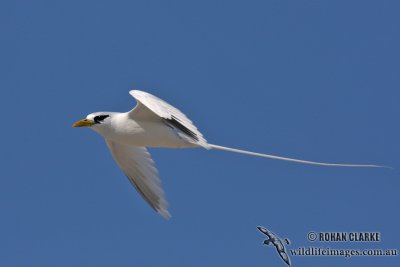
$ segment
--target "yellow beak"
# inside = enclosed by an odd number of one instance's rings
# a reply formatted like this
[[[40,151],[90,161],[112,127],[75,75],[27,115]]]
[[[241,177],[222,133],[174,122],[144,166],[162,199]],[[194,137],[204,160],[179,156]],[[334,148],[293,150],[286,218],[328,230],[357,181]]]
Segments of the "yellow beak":
[[[87,119],[84,119],[80,120],[76,122],[71,126],[73,127],[87,127],[92,125],[96,123],[95,122]]]

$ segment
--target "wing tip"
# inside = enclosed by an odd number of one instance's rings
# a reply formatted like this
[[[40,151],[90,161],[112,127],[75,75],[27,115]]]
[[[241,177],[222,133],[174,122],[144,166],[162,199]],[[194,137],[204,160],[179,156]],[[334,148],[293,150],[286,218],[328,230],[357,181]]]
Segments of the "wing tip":
[[[163,209],[158,210],[157,211],[165,220],[169,220],[172,216],[171,215],[168,211],[169,210]]]
[[[134,89],[132,90],[131,91],[130,89],[129,94],[135,97],[137,95],[144,95],[149,94],[145,92],[140,90]]]

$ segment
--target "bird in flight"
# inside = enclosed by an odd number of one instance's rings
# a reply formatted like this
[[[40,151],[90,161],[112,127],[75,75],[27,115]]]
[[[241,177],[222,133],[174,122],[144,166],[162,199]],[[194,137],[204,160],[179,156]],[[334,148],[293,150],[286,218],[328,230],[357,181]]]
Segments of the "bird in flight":
[[[157,97],[148,93],[136,89],[129,92],[137,101],[135,108],[128,112],[123,113],[117,112],[97,112],[89,114],[86,118],[73,123],[72,127],[88,127],[103,136],[109,148],[114,159],[136,189],[154,210],[167,219],[170,217],[168,206],[158,173],[154,163],[146,147],[181,148],[192,148],[201,147],[207,149],[216,149],[262,157],[308,164],[326,166],[361,167],[383,167],[376,165],[343,164],[315,162],[247,151],[217,145],[209,144],[193,123],[181,111]]]
[[[286,264],[290,266],[291,264],[290,259],[287,253],[284,243],[281,238],[280,238],[274,233],[264,227],[258,226],[257,229],[268,237],[269,238],[265,240],[264,239],[263,244],[268,245],[274,245],[278,254]],[[291,244],[290,243],[290,242],[287,238],[284,240],[287,245]]]

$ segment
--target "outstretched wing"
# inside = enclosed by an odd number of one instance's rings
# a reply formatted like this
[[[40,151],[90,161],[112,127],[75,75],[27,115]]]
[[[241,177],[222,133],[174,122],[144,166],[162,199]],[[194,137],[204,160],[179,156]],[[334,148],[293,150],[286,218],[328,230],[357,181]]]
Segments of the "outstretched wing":
[[[168,211],[168,204],[165,197],[158,174],[158,172],[152,159],[149,153],[145,147],[128,146],[106,139],[106,142],[111,152],[114,159],[125,174],[131,183],[148,203],[149,205],[166,219],[170,219],[170,215]]]
[[[261,232],[266,235],[270,238],[274,238],[275,236],[273,233],[266,228],[261,226],[257,226],[257,229]]]
[[[130,112],[130,117],[135,118],[151,119],[156,116],[162,119],[166,124],[175,129],[184,135],[180,135],[190,142],[201,146],[206,148],[210,148],[209,147],[206,140],[203,136],[194,125],[191,120],[186,117],[183,113],[176,108],[166,102],[155,96],[145,92],[137,90],[131,90],[129,93],[136,99],[138,103],[136,107]]]
[[[287,253],[286,252],[286,251],[279,252],[278,250],[279,257],[280,256],[285,263],[290,266],[291,264],[290,259]]]

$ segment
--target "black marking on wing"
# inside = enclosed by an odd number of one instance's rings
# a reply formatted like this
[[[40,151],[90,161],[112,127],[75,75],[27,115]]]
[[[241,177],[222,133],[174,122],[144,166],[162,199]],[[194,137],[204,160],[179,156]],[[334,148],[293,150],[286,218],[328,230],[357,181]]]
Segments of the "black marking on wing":
[[[199,139],[197,135],[192,131],[183,125],[179,120],[179,119],[172,115],[170,119],[164,119],[168,125],[172,126],[177,129],[178,129],[184,133],[188,136],[196,141],[199,141]]]

